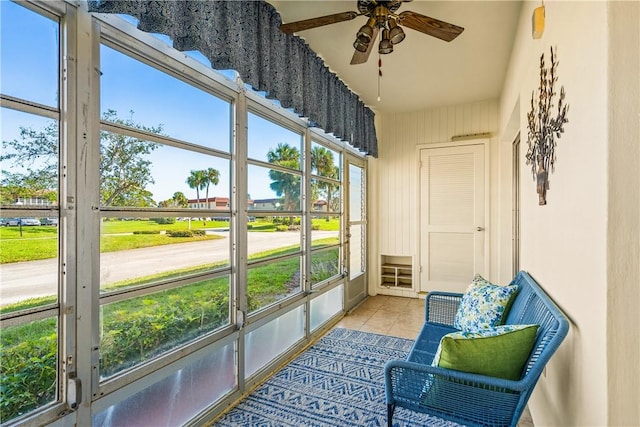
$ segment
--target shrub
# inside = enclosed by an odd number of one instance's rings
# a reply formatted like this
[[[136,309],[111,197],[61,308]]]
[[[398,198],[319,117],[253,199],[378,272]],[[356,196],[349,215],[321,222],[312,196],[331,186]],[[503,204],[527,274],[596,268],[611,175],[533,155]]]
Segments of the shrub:
[[[107,377],[152,358],[227,324],[229,320],[229,282],[227,278],[217,278],[105,305],[102,314],[102,332],[100,350],[100,376]],[[56,319],[45,319],[24,325],[3,329],[0,339],[0,421],[5,422],[56,400],[58,387],[56,368],[58,364],[57,351]],[[299,271],[298,259],[291,259],[274,266],[265,266],[249,270],[248,308],[251,312],[275,301],[287,292],[287,283],[300,283],[295,273]]]
[[[149,359],[198,337],[227,323],[229,318],[229,293],[227,279],[212,279],[184,288],[180,288],[110,304],[103,314],[103,333],[101,342],[100,375],[109,376]],[[0,419],[5,422],[56,400],[57,382],[57,341],[55,319],[46,320],[28,324],[2,332],[0,347]]]
[[[168,231],[167,234],[170,237],[193,237],[195,233],[189,230],[175,230],[173,231]]]
[[[57,382],[56,366],[57,362],[57,337],[55,333],[46,333],[37,338],[33,336],[22,342],[7,345],[3,340],[0,350],[2,362],[0,369],[0,420],[6,421],[28,412],[36,408],[56,400]],[[33,325],[26,325],[27,328]]]
[[[315,258],[312,259],[311,274],[311,280],[313,284],[318,283],[339,273],[339,253],[337,249],[336,250],[326,251],[321,253]]]
[[[228,322],[229,312],[229,294],[226,285],[216,287],[210,280],[202,285],[185,293],[180,289],[125,301],[113,307],[109,312],[104,314],[103,336],[101,342],[101,360],[100,373],[104,376],[108,376],[156,356],[191,340]]]
[[[145,235],[156,234],[160,234],[160,230],[137,230],[132,232],[135,235]]]
[[[159,224],[174,224],[176,220],[174,217],[164,217],[160,218],[151,218],[151,221],[153,221]]]
[[[206,235],[206,231],[201,229],[196,229],[198,230],[193,230],[191,231],[194,236],[204,236]]]
[[[288,231],[289,227],[286,225],[277,225],[275,230],[281,232]]]

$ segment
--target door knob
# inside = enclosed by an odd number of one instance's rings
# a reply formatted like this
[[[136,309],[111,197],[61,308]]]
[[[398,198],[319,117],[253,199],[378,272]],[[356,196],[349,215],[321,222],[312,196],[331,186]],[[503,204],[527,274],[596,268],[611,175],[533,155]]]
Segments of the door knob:
[[[484,231],[486,229],[483,227],[479,226],[475,229],[480,232],[480,231]]]

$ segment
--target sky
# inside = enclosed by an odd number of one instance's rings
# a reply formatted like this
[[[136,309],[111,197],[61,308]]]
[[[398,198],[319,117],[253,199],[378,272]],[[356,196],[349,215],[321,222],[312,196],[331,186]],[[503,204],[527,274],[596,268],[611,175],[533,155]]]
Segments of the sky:
[[[101,96],[100,103],[101,114],[107,110],[116,110],[119,117],[149,127],[162,126],[162,134],[202,146],[229,152],[231,133],[231,104],[106,46],[100,45]],[[0,92],[57,108],[58,101],[57,60],[58,29],[55,22],[4,0],[0,0],[0,38],[2,45],[0,60]],[[161,146],[148,157],[152,161],[151,172],[155,183],[147,187],[156,202],[168,199],[179,190],[191,199],[196,199],[196,191],[185,184],[190,171],[212,167],[220,171],[220,183],[209,189],[209,196],[230,197],[229,163],[226,159],[168,146]],[[266,162],[266,152],[280,143],[287,143],[301,149],[301,136],[250,113],[248,149],[249,157]],[[17,138],[20,126],[30,126],[37,130],[43,128],[43,118],[2,108],[0,113],[1,137],[5,140]],[[254,199],[273,198],[277,195],[269,187],[268,169],[253,166],[249,168],[249,196]],[[199,52],[184,52],[193,58],[210,67],[209,61]],[[162,35],[153,35],[166,43],[171,44],[171,39]],[[233,71],[222,71],[223,76],[233,78]],[[125,17],[128,22],[135,23],[135,18]],[[199,197],[204,198],[204,190]]]

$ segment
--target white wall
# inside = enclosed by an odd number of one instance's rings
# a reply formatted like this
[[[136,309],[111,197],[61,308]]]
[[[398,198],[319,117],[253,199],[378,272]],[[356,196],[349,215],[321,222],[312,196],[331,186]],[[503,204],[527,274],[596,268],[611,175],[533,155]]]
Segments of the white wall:
[[[527,2],[523,6],[518,32],[500,105],[500,150],[498,164],[502,167],[501,176],[509,176],[511,153],[510,141],[515,130],[521,129],[523,149],[526,153],[526,114],[530,109],[531,94],[539,85],[539,56],[544,52],[548,67],[550,46],[556,47],[559,60],[557,90],[564,85],[569,109],[566,131],[558,140],[556,170],[551,176],[546,206],[540,206],[529,167],[520,158],[521,222],[521,267],[531,273],[568,315],[572,323],[570,334],[550,363],[529,402],[535,425],[587,425],[638,424],[638,386],[637,352],[624,355],[614,343],[625,340],[625,349],[637,348],[638,315],[629,308],[621,310],[610,302],[612,286],[617,287],[617,299],[627,296],[634,300],[637,312],[637,239],[627,255],[619,246],[612,245],[610,214],[623,210],[633,211],[622,218],[626,222],[613,228],[623,235],[622,228],[638,237],[638,198],[635,189],[629,198],[622,197],[612,198],[612,193],[620,191],[626,177],[630,186],[638,187],[637,152],[630,152],[634,160],[619,173],[614,155],[620,155],[623,149],[611,145],[611,137],[633,137],[633,131],[619,133],[612,130],[610,82],[633,76],[633,70],[628,70],[622,77],[610,63],[610,49],[621,49],[610,43],[610,32],[618,23],[609,21],[609,4],[603,1],[591,2],[547,1],[546,5],[546,28],[542,40],[533,40],[531,36],[531,14],[540,2]],[[638,73],[637,2],[619,3],[617,7],[630,9],[619,13],[621,17],[634,10],[635,23],[626,23],[617,42],[635,44],[636,53],[625,57],[636,62],[634,70]],[[509,223],[504,215],[511,207],[510,186],[503,183],[500,187],[501,228],[507,231]],[[622,255],[635,260],[636,268],[629,267],[621,273],[611,271],[611,258]],[[608,324],[631,325],[630,337],[612,339],[621,329],[608,329]],[[509,262],[509,252],[499,251],[501,264]],[[635,282],[611,282],[622,278],[633,278]],[[616,386],[609,383],[613,373],[617,374]],[[628,116],[631,121],[638,118],[636,113]],[[626,37],[635,30],[635,39]],[[638,134],[635,130],[636,151]],[[623,365],[612,364],[611,359]]]
[[[379,253],[416,256],[418,242],[416,228],[417,176],[416,145],[449,141],[453,135],[496,131],[490,154],[491,180],[491,279],[503,283],[511,279],[512,181],[512,141],[521,132],[520,178],[521,228],[520,267],[530,272],[570,318],[571,332],[548,366],[529,403],[535,426],[591,425],[640,425],[640,292],[640,118],[640,1],[546,1],[546,30],[539,41],[531,38],[531,15],[539,1],[524,3],[502,95],[497,105],[492,101],[406,113],[382,114],[377,117],[380,157],[369,161],[370,221],[369,293],[377,293]],[[532,93],[539,85],[539,58],[544,51],[548,67],[550,46],[556,47],[559,61],[557,89],[564,85],[569,106],[567,130],[558,140],[556,170],[551,176],[546,206],[539,206],[534,180],[524,158],[527,148],[527,120]]]
[[[609,194],[608,231],[607,330],[608,421],[609,425],[640,425],[640,309],[640,293],[638,289],[640,282],[640,2],[609,2],[609,89]]]
[[[492,100],[411,112],[378,114],[376,126],[379,143],[379,159],[369,159],[369,222],[371,231],[369,242],[369,284],[370,294],[376,294],[379,281],[379,254],[387,254],[412,256],[415,263],[419,262],[417,256],[419,236],[415,231],[417,226],[418,198],[418,160],[416,156],[416,145],[449,142],[453,136],[489,133],[496,134],[498,129],[498,100]],[[497,156],[497,150],[492,150],[486,155]]]

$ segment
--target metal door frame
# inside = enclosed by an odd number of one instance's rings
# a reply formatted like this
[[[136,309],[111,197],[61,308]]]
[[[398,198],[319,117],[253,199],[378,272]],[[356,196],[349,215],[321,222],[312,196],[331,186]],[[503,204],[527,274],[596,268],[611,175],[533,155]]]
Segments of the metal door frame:
[[[367,164],[365,159],[359,158],[354,156],[349,153],[345,153],[343,167],[344,196],[343,200],[344,208],[344,224],[343,231],[344,253],[343,263],[345,270],[344,308],[347,312],[356,306],[367,297],[368,270],[367,259],[368,244],[367,235],[368,230],[367,213]],[[350,215],[351,186],[350,184],[350,166],[353,165],[363,170],[363,217],[358,221],[350,221]],[[363,269],[363,273],[351,280],[351,225],[363,225],[363,230],[362,234],[363,242],[363,257],[362,261]],[[358,293],[355,297],[349,298],[349,292],[356,287],[361,287],[362,291]]]

